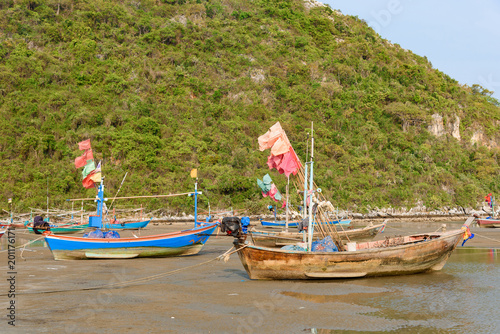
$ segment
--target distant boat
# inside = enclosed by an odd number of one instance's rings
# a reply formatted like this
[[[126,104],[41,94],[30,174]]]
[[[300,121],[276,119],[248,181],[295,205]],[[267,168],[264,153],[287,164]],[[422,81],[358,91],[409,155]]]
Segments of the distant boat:
[[[52,233],[59,234],[70,234],[77,233],[83,231],[89,227],[88,223],[84,223],[86,224],[49,224],[49,229]],[[32,233],[36,233],[34,230],[32,223],[25,226]],[[41,230],[47,230],[44,228],[37,228],[36,230],[40,231]],[[42,233],[37,233],[40,234]]]
[[[124,230],[133,229],[142,229],[146,227],[149,223],[151,219],[148,220],[135,222],[122,222],[124,223],[117,222],[113,223],[103,222],[103,227],[110,229]]]
[[[500,228],[500,219],[497,219],[490,217],[483,219],[476,219],[477,225],[482,228]]]

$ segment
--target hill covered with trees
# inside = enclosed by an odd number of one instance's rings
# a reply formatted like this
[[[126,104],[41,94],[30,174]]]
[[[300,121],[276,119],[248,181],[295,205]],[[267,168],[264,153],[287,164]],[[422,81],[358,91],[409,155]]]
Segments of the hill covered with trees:
[[[499,193],[500,111],[498,102],[481,86],[466,87],[433,67],[428,60],[382,38],[361,20],[310,0],[5,0],[0,3],[0,195],[2,208],[7,210],[7,198],[12,197],[17,211],[46,205],[47,182],[52,206],[62,207],[66,198],[94,197],[95,191],[81,187],[81,172],[72,163],[79,153],[77,143],[90,137],[96,160],[102,160],[108,196],[114,196],[126,171],[128,175],[119,195],[126,196],[187,192],[194,188],[188,171],[197,167],[201,189],[209,199],[212,208],[238,208],[260,213],[270,200],[262,197],[255,180],[268,172],[283,192],[285,177],[267,169],[267,152],[258,151],[257,137],[265,133],[276,121],[280,121],[300,158],[305,159],[307,137],[311,121],[315,121],[315,180],[335,206],[360,212],[370,207],[410,207],[420,202],[431,208],[447,206],[475,206],[488,192]],[[142,200],[147,207],[189,211],[192,199],[181,197],[167,200]]]

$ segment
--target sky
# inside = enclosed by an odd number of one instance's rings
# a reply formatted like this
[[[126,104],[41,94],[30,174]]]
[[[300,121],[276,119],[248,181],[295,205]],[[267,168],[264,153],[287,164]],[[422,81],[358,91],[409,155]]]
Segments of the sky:
[[[470,86],[478,84],[487,89],[494,92],[493,97],[500,100],[500,0],[346,0],[319,0],[334,9],[339,9],[343,14],[357,16],[367,22],[381,37],[399,45],[421,56],[426,56],[433,66],[461,83]]]

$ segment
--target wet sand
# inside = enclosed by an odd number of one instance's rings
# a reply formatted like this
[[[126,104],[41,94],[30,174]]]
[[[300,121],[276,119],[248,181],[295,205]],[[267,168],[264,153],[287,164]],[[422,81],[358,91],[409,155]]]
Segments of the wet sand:
[[[232,238],[220,236],[210,238],[200,254],[193,256],[154,259],[54,261],[49,249],[39,246],[26,249],[21,256],[20,251],[16,252],[16,278],[15,285],[16,327],[9,326],[4,315],[0,323],[1,333],[266,333],[314,333],[330,333],[330,329],[343,329],[347,331],[370,331],[380,332],[398,330],[417,333],[431,332],[437,327],[442,333],[455,332],[445,317],[428,324],[426,317],[434,317],[430,314],[380,314],[389,311],[370,306],[371,300],[384,297],[391,289],[387,282],[407,285],[424,280],[431,282],[451,280],[445,269],[437,273],[402,276],[389,279],[383,278],[325,281],[250,281],[237,255],[231,255],[228,262],[212,260],[232,247]],[[382,239],[388,236],[435,231],[443,223],[437,222],[412,224],[394,222],[376,239]],[[480,229],[475,227],[471,230],[477,236],[465,244],[469,247],[500,248],[500,229]],[[176,223],[177,224],[152,226],[139,233],[146,235],[190,228],[192,224]],[[4,277],[1,284],[0,308],[6,313],[10,299],[6,294],[9,288]],[[8,279],[7,253],[0,253],[1,270]],[[462,222],[447,223],[447,229],[459,228]],[[19,230],[16,234],[19,243],[23,236]],[[5,235],[2,239],[2,249],[6,249]],[[124,284],[110,289],[108,284]],[[93,287],[103,287],[95,290],[84,290]]]

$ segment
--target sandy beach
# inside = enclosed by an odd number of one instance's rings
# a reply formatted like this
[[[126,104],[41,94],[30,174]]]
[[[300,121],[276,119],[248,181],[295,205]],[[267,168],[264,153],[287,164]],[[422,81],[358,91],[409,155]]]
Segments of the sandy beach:
[[[395,315],[375,316],[369,312],[369,301],[383,296],[391,289],[386,285],[388,281],[399,284],[418,283],[422,280],[441,281],[449,276],[445,270],[437,273],[402,276],[391,278],[303,282],[291,281],[251,281],[235,252],[227,262],[214,260],[232,247],[232,237],[212,236],[200,254],[186,257],[121,260],[54,261],[49,249],[42,245],[16,251],[15,307],[15,327],[9,325],[5,316],[0,324],[1,333],[135,333],[139,332],[162,333],[302,333],[310,332],[329,333],[332,328],[359,331],[390,331],[407,326],[408,320]],[[433,231],[446,223],[448,229],[459,228],[462,222],[437,222],[417,223],[394,222],[388,224],[385,233],[377,235],[377,239],[392,235],[400,235]],[[500,247],[500,229],[481,229],[473,227],[474,238],[465,244],[469,249],[482,248],[486,250]],[[153,225],[140,232],[123,232],[146,235],[190,228],[189,223],[176,223],[171,225]],[[9,307],[8,288],[3,278],[0,305],[4,311]],[[1,269],[8,277],[7,252],[2,252],[0,257]],[[16,238],[25,241],[23,233],[16,230]],[[5,236],[2,241],[2,250],[6,245]]]

